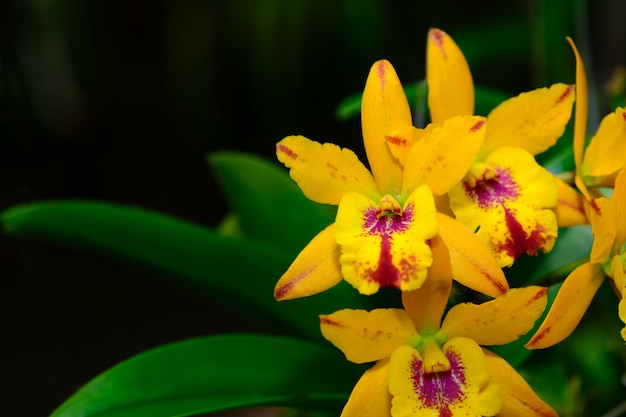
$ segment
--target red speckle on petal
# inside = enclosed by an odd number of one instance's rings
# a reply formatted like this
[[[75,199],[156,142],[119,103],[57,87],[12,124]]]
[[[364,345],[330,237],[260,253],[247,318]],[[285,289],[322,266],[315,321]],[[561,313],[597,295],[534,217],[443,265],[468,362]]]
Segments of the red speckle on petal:
[[[547,327],[540,332],[535,335],[528,343],[527,345],[531,346],[538,343],[541,340],[552,330],[552,326],[548,327]]]
[[[482,119],[479,121],[473,126],[470,129],[471,132],[475,132],[481,129],[484,125],[486,121],[485,119]]]
[[[625,121],[626,121],[626,112],[623,112],[622,115]]]
[[[439,49],[440,49],[442,54],[445,59],[446,57],[446,52],[444,48],[444,33],[441,31],[437,29],[431,29],[431,36],[433,40]]]
[[[276,146],[276,151],[281,153],[292,159],[297,159],[298,155],[290,148],[284,145],[278,144]]]
[[[591,207],[598,216],[600,216],[602,215],[602,211],[601,209],[598,205],[596,201],[596,199],[591,199],[589,202],[589,203]]]
[[[407,142],[405,138],[399,137],[389,136],[385,135],[385,139],[386,141],[395,145],[404,146],[406,146]]]
[[[556,104],[560,103],[572,93],[574,89],[574,85],[568,85],[567,89],[564,91],[562,95],[558,98]]]
[[[378,62],[377,69],[379,79],[381,87],[381,89],[384,89],[385,83],[385,77],[387,68],[386,67],[386,62],[382,60]]]
[[[342,328],[344,328],[346,327],[342,324],[338,322],[332,320],[327,317],[329,316],[320,315],[319,320],[320,318],[320,324],[325,325]]]
[[[543,296],[547,294],[547,288],[541,288],[533,297],[533,298],[529,300],[526,304],[526,306],[528,306],[542,298]]]

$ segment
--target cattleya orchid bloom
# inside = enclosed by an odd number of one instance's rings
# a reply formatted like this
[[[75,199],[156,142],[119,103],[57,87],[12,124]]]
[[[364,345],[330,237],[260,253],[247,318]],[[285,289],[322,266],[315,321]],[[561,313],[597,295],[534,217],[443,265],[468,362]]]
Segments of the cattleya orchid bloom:
[[[419,129],[413,127],[409,105],[397,75],[389,62],[382,60],[374,64],[368,76],[362,100],[362,125],[364,144],[371,172],[361,163],[353,152],[328,143],[321,144],[301,136],[288,136],[276,145],[278,159],[290,169],[290,174],[308,198],[317,202],[339,206],[335,222],[316,236],[303,250],[275,286],[275,297],[280,300],[310,295],[326,290],[344,279],[363,294],[372,294],[382,287],[393,287],[405,291],[415,290],[423,284],[433,260],[432,240],[441,237],[451,252],[454,276],[462,284],[488,295],[496,296],[506,292],[508,286],[504,275],[486,247],[460,223],[436,211],[434,197],[443,195],[462,179],[482,144],[486,120],[480,116],[464,115],[453,117],[436,126]]]
[[[478,305],[467,303],[454,305],[441,321],[449,296],[451,285],[449,263],[444,259],[441,263],[433,265],[434,270],[420,289],[401,293],[404,309],[377,309],[370,311],[345,309],[332,314],[319,316],[324,337],[341,350],[348,360],[357,363],[377,362],[359,380],[342,412],[342,417],[359,417],[366,415],[375,417],[442,416],[448,417],[461,416],[556,416],[555,412],[537,396],[520,375],[501,358],[478,345],[497,345],[511,342],[532,328],[534,322],[541,314],[547,303],[547,289],[537,286],[510,290],[505,295]]]
[[[474,231],[493,252],[501,266],[509,266],[522,254],[536,255],[538,251],[549,252],[555,243],[558,227],[555,209],[559,200],[559,184],[554,176],[536,162],[533,156],[550,148],[563,133],[570,116],[574,97],[572,85],[555,84],[550,87],[523,93],[500,104],[487,116],[487,129],[482,146],[464,179],[449,191],[449,204],[457,219]],[[432,121],[437,124],[457,115],[472,115],[474,110],[474,97],[472,77],[464,56],[452,39],[441,30],[433,29],[428,34],[427,67],[428,100]],[[571,207],[566,200],[562,206]],[[580,210],[574,210],[575,214],[580,215]]]
[[[574,156],[577,169],[576,183],[586,199],[586,206],[594,238],[589,261],[579,266],[565,279],[545,320],[526,346],[532,349],[549,347],[561,341],[571,334],[579,323],[604,279],[608,276],[619,299],[618,314],[621,320],[626,324],[626,280],[624,272],[626,261],[626,173],[623,168],[626,158],[626,116],[623,109],[618,109],[604,118],[588,146],[584,149],[587,115],[587,86],[584,65],[575,44],[568,38],[576,57],[577,69],[576,74],[577,92],[575,118],[574,147]],[[601,195],[595,187],[601,185],[615,188],[610,198]],[[626,342],[626,327],[620,333]],[[595,188],[589,189],[588,185]]]

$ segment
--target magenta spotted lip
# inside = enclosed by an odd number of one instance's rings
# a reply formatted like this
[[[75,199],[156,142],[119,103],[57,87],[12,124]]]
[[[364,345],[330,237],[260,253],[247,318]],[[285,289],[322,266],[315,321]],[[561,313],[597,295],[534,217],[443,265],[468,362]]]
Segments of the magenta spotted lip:
[[[425,407],[433,409],[439,409],[439,417],[450,417],[453,415],[450,407],[456,403],[461,403],[468,397],[462,388],[466,383],[465,372],[465,368],[458,353],[449,350],[446,354],[451,366],[450,370],[443,372],[436,372],[428,374],[424,374],[422,370],[422,360],[416,357],[413,358],[409,365],[410,366],[413,388],[416,393]]]
[[[471,186],[467,182],[463,181],[463,187],[466,194],[481,208],[486,209],[494,207],[508,202],[513,201],[519,197],[519,186],[513,179],[510,168],[503,168],[497,166],[493,167],[495,175],[491,178],[477,178],[475,186]]]

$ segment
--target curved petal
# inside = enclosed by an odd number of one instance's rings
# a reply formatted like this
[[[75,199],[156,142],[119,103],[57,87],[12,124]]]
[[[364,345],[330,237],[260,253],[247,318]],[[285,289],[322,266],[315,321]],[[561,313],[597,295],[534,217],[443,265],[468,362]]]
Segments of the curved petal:
[[[393,156],[398,160],[403,167],[406,165],[407,158],[415,142],[416,142],[436,125],[430,124],[426,128],[420,129],[413,126],[407,125],[389,133],[385,138],[388,147]]]
[[[583,152],[586,140],[586,135],[588,111],[588,90],[586,74],[584,64],[572,38],[566,37],[574,53],[576,61],[576,92],[575,97],[576,103],[575,114],[574,137],[574,155],[575,165],[577,169],[580,167],[583,156]],[[581,190],[586,197],[589,197],[586,188]]]
[[[371,174],[352,151],[346,148],[342,149],[334,144],[327,143],[321,144],[301,136],[290,136],[285,138],[276,145],[277,158],[290,169],[290,175],[309,199],[321,203],[337,205],[344,194],[349,191],[357,192],[373,198],[380,198],[375,184]]]
[[[428,103],[432,122],[441,123],[447,119],[460,115],[472,115],[474,111],[474,86],[470,70],[463,54],[454,41],[444,32],[438,29],[432,29],[428,32],[426,77],[428,88]]]
[[[500,266],[511,266],[514,260],[523,254],[536,255],[538,251],[549,252],[554,245],[558,230],[555,213],[551,209],[556,205],[558,188],[555,178],[535,161],[532,155],[520,148],[504,147],[497,149],[488,156],[483,163],[475,163],[463,181],[450,191],[450,205],[457,219],[472,230],[477,230],[476,234],[494,253]]]
[[[608,275],[611,278],[613,286],[615,289],[618,297],[622,297],[623,290],[626,286],[625,273],[625,266],[621,259],[620,255],[615,255],[612,259],[607,276]]]
[[[278,281],[275,287],[274,295],[277,300],[285,300],[303,297],[316,294],[331,288],[342,280],[341,269],[339,262],[340,249],[333,237],[333,225],[330,225],[316,236],[299,254],[289,268]]]
[[[340,417],[391,417],[391,395],[388,388],[388,359],[384,359],[379,361],[364,373],[355,386],[342,412]]]
[[[624,108],[618,108],[612,113],[604,117],[596,133],[585,150],[579,171],[584,180],[587,185],[613,187],[616,175],[619,170],[623,168],[626,161],[626,112]]]
[[[319,315],[322,335],[344,353],[349,361],[356,363],[366,363],[390,357],[394,350],[403,345],[410,343],[419,337],[410,317],[406,311],[401,309],[376,309],[369,312],[364,310],[345,309],[328,315]]]
[[[626,288],[625,286],[622,290],[622,298],[619,302],[618,308],[618,312],[620,320],[624,323],[624,327],[621,332],[622,338],[626,343]]]
[[[543,88],[521,94],[506,101],[495,108],[488,116],[488,127],[481,155],[487,155],[497,148],[505,146],[522,148],[533,155],[540,153],[551,147],[564,132],[567,123],[570,119],[574,100],[574,85],[555,84],[548,88]]]
[[[341,249],[341,262],[344,279],[363,294],[371,294],[377,292],[379,288],[390,286],[406,291],[419,288],[425,279],[429,268],[432,263],[432,253],[427,241],[437,234],[434,200],[427,186],[422,186],[413,192],[403,208],[390,196],[385,196],[378,205],[360,194],[347,193],[340,203],[336,219],[334,236]]]
[[[380,60],[373,65],[368,76],[362,99],[362,106],[361,110],[363,138],[366,152],[372,172],[381,193],[386,194],[398,195],[401,187],[402,171],[402,165],[392,154],[387,145],[386,137],[394,137],[398,141],[412,139],[399,136],[401,132],[413,132],[406,127],[412,126],[411,112],[402,86],[392,65],[387,60]]]
[[[559,227],[567,227],[587,224],[588,220],[585,212],[583,200],[584,198],[581,194],[572,187],[557,177],[556,178],[558,190],[558,198],[555,210],[557,221]]]
[[[427,184],[436,196],[445,194],[455,185],[460,182],[472,164],[483,142],[486,129],[485,118],[477,116],[457,116],[445,121],[441,127],[434,127],[414,144],[406,160],[402,186],[402,195],[407,195],[420,185]]]
[[[443,240],[448,249],[452,268],[453,278],[461,284],[474,290],[493,297],[497,297],[507,292],[509,287],[504,274],[492,253],[474,233],[463,224],[448,216],[437,212],[437,218],[439,229],[439,235]]]
[[[393,417],[434,416],[460,417],[465,416],[494,416],[500,411],[502,404],[499,386],[493,381],[486,367],[484,355],[479,346],[470,339],[458,338],[449,341],[443,347],[443,351],[452,366],[449,371],[442,372],[424,373],[422,369],[422,354],[410,346],[403,346],[397,349],[391,357],[388,370],[389,387],[392,397],[392,408],[391,413]]]
[[[490,351],[483,349],[487,368],[490,374],[494,380],[500,387],[502,395],[502,408],[498,415],[500,417],[558,417],[558,415],[551,407],[541,400],[525,380],[520,376],[518,372],[503,359]]]
[[[590,263],[601,263],[609,259],[613,251],[614,242],[616,241],[616,236],[619,230],[617,226],[619,222],[619,209],[615,200],[603,197],[592,200],[591,204],[593,209],[589,211],[591,228],[594,238],[590,255]]]
[[[540,327],[525,346],[530,349],[538,349],[550,347],[563,340],[572,333],[582,318],[604,278],[602,268],[597,264],[585,263],[574,270],[566,279],[560,289],[546,317]]]
[[[446,308],[452,285],[452,274],[450,258],[448,250],[443,241],[440,237],[436,237],[430,241],[433,255],[433,265],[429,268],[428,277],[419,289],[412,291],[406,291],[402,293],[402,302],[405,309],[412,319],[415,326],[419,333],[428,334],[434,333],[439,329],[444,310]]]
[[[468,337],[480,345],[499,345],[508,343],[518,339],[522,335],[531,330],[535,322],[541,315],[547,305],[547,289],[543,287],[532,286],[528,287],[512,289],[502,296],[478,305],[470,303],[458,304],[451,308],[444,319],[442,326],[438,334],[444,341],[456,337]]]

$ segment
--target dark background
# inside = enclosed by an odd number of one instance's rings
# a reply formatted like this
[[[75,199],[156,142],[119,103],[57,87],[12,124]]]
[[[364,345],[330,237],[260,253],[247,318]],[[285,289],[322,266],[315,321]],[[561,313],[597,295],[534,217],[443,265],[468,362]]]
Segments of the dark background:
[[[274,144],[288,134],[303,134],[315,140],[334,142],[362,153],[359,118],[340,122],[333,113],[341,100],[362,90],[369,68],[377,59],[389,58],[404,84],[423,79],[426,32],[432,26],[449,32],[466,54],[476,83],[500,89],[512,95],[558,81],[574,81],[574,62],[564,36],[573,36],[585,56],[592,86],[600,87],[596,112],[608,112],[609,104],[600,90],[617,66],[626,64],[626,3],[620,0],[583,1],[440,1],[298,0],[166,1],[137,0],[84,2],[78,1],[12,0],[0,7],[0,207],[59,198],[92,198],[142,206],[209,226],[216,226],[229,209],[204,159],[215,150],[242,150],[274,159]],[[2,318],[2,377],[9,388],[2,406],[11,415],[37,416],[48,414],[82,384],[111,365],[147,348],[189,337],[225,331],[258,330],[188,292],[169,286],[155,273],[100,255],[0,235],[0,290]]]

